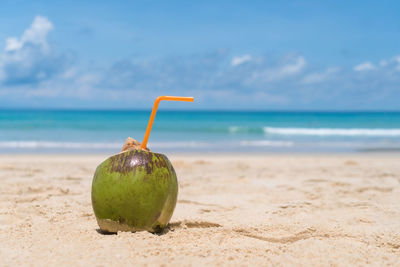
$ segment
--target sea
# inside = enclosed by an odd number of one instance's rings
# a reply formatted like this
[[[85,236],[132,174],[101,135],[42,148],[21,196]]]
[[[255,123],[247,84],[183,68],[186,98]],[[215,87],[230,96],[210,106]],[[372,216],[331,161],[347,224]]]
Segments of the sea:
[[[209,111],[159,110],[152,129],[148,145],[152,151],[163,153],[176,152],[207,152],[214,153],[247,152],[268,153],[339,152],[400,152],[400,112],[303,112],[287,111],[283,112],[267,111]],[[142,141],[151,111],[146,110],[10,110],[0,110],[0,154],[20,153],[24,154],[31,153],[117,153],[121,148],[126,138],[130,137]]]

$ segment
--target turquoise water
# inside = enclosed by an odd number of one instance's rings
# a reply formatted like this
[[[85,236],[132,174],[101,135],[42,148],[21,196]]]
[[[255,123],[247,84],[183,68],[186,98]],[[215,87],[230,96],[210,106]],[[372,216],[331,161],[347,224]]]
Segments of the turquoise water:
[[[198,111],[160,111],[157,114],[150,137],[149,145],[150,149],[160,152],[180,151],[185,152],[208,151],[212,152],[219,151],[228,152],[232,151],[283,152],[345,151],[400,150],[400,112],[244,112],[234,111],[230,112]],[[27,110],[2,110],[0,114],[0,153],[58,152],[63,153],[110,153],[119,151],[126,137],[130,136],[141,141],[147,125],[150,111],[49,111]]]

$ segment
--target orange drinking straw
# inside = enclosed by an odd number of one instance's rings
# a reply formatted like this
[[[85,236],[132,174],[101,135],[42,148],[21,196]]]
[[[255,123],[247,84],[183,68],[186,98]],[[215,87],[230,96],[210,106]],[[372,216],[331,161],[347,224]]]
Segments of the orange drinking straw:
[[[171,101],[180,101],[193,102],[194,98],[192,97],[188,97],[170,96],[161,96],[157,97],[154,103],[152,111],[147,127],[143,141],[140,148],[145,149],[148,141],[151,130],[155,117],[158,107],[160,101],[164,100]]]

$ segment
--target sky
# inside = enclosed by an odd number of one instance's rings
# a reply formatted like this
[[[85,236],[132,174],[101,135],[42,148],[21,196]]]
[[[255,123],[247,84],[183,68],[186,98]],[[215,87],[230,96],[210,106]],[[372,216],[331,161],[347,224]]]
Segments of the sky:
[[[174,109],[247,110],[400,110],[400,1],[394,1],[196,1],[92,1],[2,0],[0,4],[0,108],[123,109],[137,109],[150,108],[157,95],[195,96],[195,103],[162,103],[163,107]]]

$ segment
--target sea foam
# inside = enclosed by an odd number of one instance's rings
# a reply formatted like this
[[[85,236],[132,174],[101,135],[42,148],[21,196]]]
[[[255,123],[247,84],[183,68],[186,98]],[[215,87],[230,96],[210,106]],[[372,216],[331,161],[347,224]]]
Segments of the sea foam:
[[[375,136],[396,137],[400,136],[400,129],[377,129],[355,128],[347,128],[349,129],[341,128],[295,128],[273,127],[264,127],[263,129],[265,134],[290,135],[302,135],[325,136]]]

